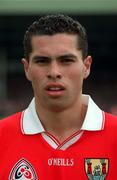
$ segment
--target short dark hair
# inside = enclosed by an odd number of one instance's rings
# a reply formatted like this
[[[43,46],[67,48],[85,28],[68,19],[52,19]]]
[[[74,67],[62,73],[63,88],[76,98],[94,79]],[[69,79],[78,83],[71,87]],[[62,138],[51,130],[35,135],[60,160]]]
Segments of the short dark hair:
[[[78,48],[82,50],[82,54],[84,59],[87,55],[88,51],[88,47],[87,36],[85,28],[76,20],[75,20],[70,17],[66,15],[60,14],[56,15],[50,15],[44,16],[40,18],[31,25],[29,27],[24,36],[24,54],[26,59],[29,59],[29,54],[31,53],[32,49],[31,40],[32,36],[39,35],[54,35],[58,33],[62,33],[73,34],[78,35]]]

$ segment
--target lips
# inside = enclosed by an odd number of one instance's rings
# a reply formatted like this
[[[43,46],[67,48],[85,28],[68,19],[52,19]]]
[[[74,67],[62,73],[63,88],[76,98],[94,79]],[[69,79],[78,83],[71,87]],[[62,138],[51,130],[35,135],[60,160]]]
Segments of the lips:
[[[47,84],[47,86],[45,88],[46,91],[49,96],[58,96],[62,95],[65,90],[65,88],[62,84],[58,83],[51,83]]]
[[[52,84],[48,84],[45,89],[49,91],[57,91],[64,90],[66,88],[62,85],[57,83],[50,83]]]
[[[64,89],[57,87],[51,87],[47,89],[49,90],[47,91],[59,91]]]

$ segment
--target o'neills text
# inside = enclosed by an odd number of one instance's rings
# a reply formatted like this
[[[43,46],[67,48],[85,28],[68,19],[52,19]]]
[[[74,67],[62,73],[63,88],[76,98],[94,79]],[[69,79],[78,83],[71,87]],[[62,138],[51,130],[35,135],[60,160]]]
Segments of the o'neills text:
[[[49,158],[48,161],[48,165],[51,166],[73,166],[74,164],[74,159],[68,158]]]

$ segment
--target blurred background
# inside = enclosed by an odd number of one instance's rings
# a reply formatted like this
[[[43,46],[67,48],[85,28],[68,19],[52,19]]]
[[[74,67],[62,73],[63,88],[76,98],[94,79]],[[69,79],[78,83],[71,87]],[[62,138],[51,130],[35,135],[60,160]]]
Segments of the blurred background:
[[[95,101],[100,107],[106,111],[117,115],[117,1],[115,0],[49,0],[0,0],[0,119],[18,111],[20,111],[27,107],[33,96],[33,95],[30,83],[26,80],[21,62],[21,58],[23,57],[23,37],[26,30],[30,24],[41,16],[46,14],[61,13],[69,15],[78,20],[86,28],[88,36],[89,46],[89,54],[91,54],[93,58],[93,62],[92,69],[90,77],[86,80],[84,84],[84,88],[83,93],[90,94]]]

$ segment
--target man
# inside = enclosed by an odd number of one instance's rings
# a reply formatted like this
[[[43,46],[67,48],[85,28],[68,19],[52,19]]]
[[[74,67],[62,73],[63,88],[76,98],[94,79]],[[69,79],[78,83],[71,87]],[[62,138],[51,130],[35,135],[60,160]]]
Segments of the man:
[[[87,179],[94,180],[104,180],[102,179],[112,180],[116,178],[116,170],[117,152],[116,148],[117,142],[117,118],[102,111],[93,101],[90,96],[82,94],[82,88],[84,79],[86,79],[90,73],[90,70],[92,59],[87,52],[88,47],[87,36],[85,30],[80,23],[67,16],[61,15],[50,15],[48,16],[42,17],[31,25],[26,32],[24,39],[24,45],[25,57],[22,61],[27,79],[32,83],[34,94],[34,98],[27,109],[5,119],[0,122],[0,140],[1,144],[0,148],[1,152],[0,165],[0,179],[8,180],[67,180],[76,179],[83,180]]]

